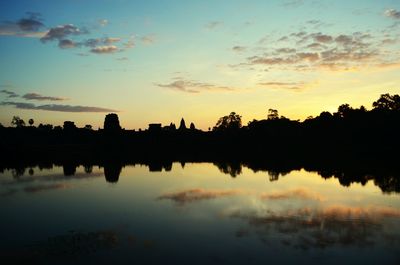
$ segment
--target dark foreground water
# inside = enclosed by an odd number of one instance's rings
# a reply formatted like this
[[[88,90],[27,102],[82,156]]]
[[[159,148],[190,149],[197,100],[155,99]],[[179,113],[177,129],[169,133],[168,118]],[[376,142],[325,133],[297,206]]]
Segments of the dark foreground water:
[[[0,174],[0,251],[2,264],[267,264],[400,264],[400,195],[395,192],[384,192],[371,180],[364,185],[354,183],[347,187],[341,185],[337,178],[324,179],[320,175],[302,170],[289,173],[283,176],[276,173],[256,172],[244,167],[236,177],[225,174],[211,163],[197,163],[182,165],[175,162],[170,171],[150,172],[148,166],[124,166],[118,178],[119,169],[112,171],[98,167],[69,169],[65,167],[54,167],[50,169],[30,168],[23,170],[9,169]]]

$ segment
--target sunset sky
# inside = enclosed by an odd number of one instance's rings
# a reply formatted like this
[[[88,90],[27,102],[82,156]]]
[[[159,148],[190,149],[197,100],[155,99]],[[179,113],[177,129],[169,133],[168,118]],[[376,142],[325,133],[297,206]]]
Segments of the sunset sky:
[[[340,104],[347,103],[355,107],[363,105],[370,109],[372,102],[384,93],[400,94],[400,0],[319,1],[315,0],[260,1],[208,0],[189,1],[157,0],[138,1],[118,0],[71,0],[67,1],[41,0],[1,0],[0,6],[0,123],[8,127],[13,116],[18,115],[26,121],[33,117],[35,124],[46,123],[61,125],[66,120],[75,121],[79,128],[89,123],[95,128],[102,127],[105,113],[118,112],[122,127],[129,129],[147,128],[148,123],[179,124],[181,117],[202,129],[212,127],[220,117],[234,111],[242,115],[244,124],[251,120],[266,118],[269,108],[278,109],[280,114],[293,119],[304,119],[310,115],[317,116],[322,110],[335,111]]]

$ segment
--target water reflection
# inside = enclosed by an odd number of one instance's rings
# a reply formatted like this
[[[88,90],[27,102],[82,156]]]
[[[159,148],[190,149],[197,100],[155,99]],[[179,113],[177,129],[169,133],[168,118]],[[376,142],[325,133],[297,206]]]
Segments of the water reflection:
[[[121,164],[117,162],[112,162],[114,163],[108,163],[104,165],[104,175],[107,182],[112,183],[117,183],[119,179],[120,174],[122,169],[122,165]]]
[[[156,199],[161,200],[165,200],[167,199],[175,202],[181,206],[188,203],[204,200],[216,199],[222,197],[233,196],[243,194],[243,191],[239,190],[207,190],[200,188],[196,188],[194,189],[190,189],[176,192],[172,192],[163,194]]]
[[[214,162],[210,163],[174,163],[165,161],[129,163],[112,161],[89,161],[48,164],[44,167],[31,164],[17,167],[0,167],[0,185],[2,218],[0,228],[3,239],[0,243],[0,257],[8,264],[24,263],[35,264],[128,264],[132,263],[149,264],[252,264],[278,263],[282,264],[305,263],[330,263],[375,264],[378,260],[383,264],[396,264],[400,257],[400,203],[395,171],[371,171],[365,170],[311,169],[305,170],[282,168],[276,164]],[[24,173],[15,175],[15,168]]]
[[[285,245],[303,249],[318,248],[326,248],[338,246],[348,246],[367,247],[383,241],[386,245],[395,243],[399,248],[400,244],[400,231],[386,231],[387,228],[392,221],[398,222],[400,215],[400,210],[389,207],[351,207],[343,205],[334,205],[319,209],[315,209],[307,207],[279,212],[268,210],[257,212],[249,212],[238,210],[229,214],[229,217],[246,221],[263,243],[270,244],[270,238],[275,234],[279,234],[280,243]]]
[[[371,181],[385,193],[400,192],[400,172],[397,168],[385,167],[374,168],[373,170],[369,170],[363,167],[350,167],[340,168],[324,167],[321,165],[302,168],[310,172],[315,172],[324,179],[336,178],[342,186],[348,187],[353,183],[359,183],[363,185]],[[76,177],[76,168],[80,166],[84,166],[84,171],[88,176],[92,173],[94,165],[104,168],[104,172],[105,180],[110,183],[117,183],[123,167],[127,165],[144,165],[148,167],[149,172],[171,172],[173,163],[170,161],[158,161],[150,161],[135,163],[125,163],[118,161],[101,162],[96,164],[72,162],[64,163],[62,165],[64,177]],[[303,167],[293,166],[289,167],[284,164],[252,162],[234,162],[218,161],[213,163],[221,172],[235,178],[241,175],[243,168],[248,168],[255,172],[266,172],[269,181],[276,181],[293,171],[299,170]],[[11,174],[15,180],[27,175],[32,176],[35,174],[34,165],[20,165],[0,166],[0,172],[4,172],[4,170],[11,169]],[[37,165],[39,170],[50,169],[58,164],[47,163]],[[180,162],[182,169],[185,167],[185,161]],[[29,177],[28,178],[20,181],[29,181]],[[82,177],[82,173],[77,177]]]

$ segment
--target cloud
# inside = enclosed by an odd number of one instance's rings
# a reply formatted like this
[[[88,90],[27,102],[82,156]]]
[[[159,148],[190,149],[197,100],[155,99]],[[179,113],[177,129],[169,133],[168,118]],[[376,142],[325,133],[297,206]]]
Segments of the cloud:
[[[8,98],[14,98],[19,97],[19,95],[12,91],[11,91],[4,89],[2,90],[0,90],[0,93],[6,94]]]
[[[321,201],[326,200],[324,196],[318,193],[305,188],[296,188],[298,189],[293,189],[289,190],[276,192],[272,193],[265,193],[261,195],[261,199],[268,200],[282,200],[293,199],[298,200],[296,199],[310,200]]]
[[[184,205],[185,204],[203,200],[207,200],[219,198],[223,197],[239,195],[244,192],[237,190],[206,190],[199,188],[194,189],[184,190],[183,191],[168,193],[162,195],[157,198],[158,200],[162,200],[166,199],[171,200],[175,202],[180,205]]]
[[[64,39],[69,36],[73,35],[77,35],[88,34],[89,32],[85,29],[82,30],[72,24],[67,24],[63,25],[60,25],[56,27],[50,28],[50,29],[45,36],[40,39],[44,43],[50,41],[58,40],[59,41]]]
[[[281,53],[295,53],[296,51],[296,49],[292,48],[278,48],[280,49],[276,49],[276,51],[278,54]]]
[[[229,87],[219,86],[212,84],[193,81],[181,79],[182,78],[177,78],[179,79],[168,84],[156,84],[157,86],[183,92],[193,93],[197,93],[205,91],[231,91],[235,89]]]
[[[25,17],[20,19],[16,21],[6,21],[0,24],[0,35],[6,35],[24,37],[38,37],[43,35],[43,32],[38,32],[46,26],[41,22],[40,14],[38,13],[27,12]]]
[[[103,27],[108,25],[109,23],[110,22],[106,19],[100,19],[99,21],[98,19],[98,24]]]
[[[387,34],[374,36],[369,32],[354,32],[350,34],[343,34],[331,35],[320,32],[312,33],[308,33],[302,30],[298,32],[294,32],[287,35],[271,37],[269,41],[270,45],[266,47],[258,47],[262,53],[247,57],[245,62],[229,66],[231,67],[246,67],[257,71],[261,70],[257,66],[265,68],[265,66],[272,68],[288,71],[308,71],[313,70],[346,71],[363,67],[379,67],[379,65],[392,64],[400,61],[400,54],[387,50],[382,49],[382,44],[391,45],[398,39],[394,36]],[[276,48],[284,38],[285,40],[285,47],[281,48]]]
[[[282,5],[286,7],[298,7],[304,4],[304,0],[286,0],[285,2],[284,0]]]
[[[387,18],[388,17],[395,19],[400,19],[400,11],[398,11],[394,9],[389,9],[385,11],[384,14]]]
[[[249,57],[250,63],[251,64],[264,64],[269,65],[290,64],[296,64],[306,62],[314,62],[318,60],[319,58],[319,54],[314,52],[301,52],[293,55],[291,55],[287,57],[268,57],[270,56],[262,57],[257,56],[253,57]]]
[[[314,52],[300,52],[302,53],[297,53],[296,56],[297,56],[299,60],[303,61],[307,61],[312,62],[317,61],[319,58],[319,54]]]
[[[53,111],[64,112],[118,112],[118,110],[109,109],[105,108],[98,107],[84,106],[78,106],[64,105],[52,104],[40,105],[36,106],[36,105],[31,103],[13,102],[9,102],[5,101],[7,102],[1,102],[0,105],[7,106],[13,106],[18,109],[37,110]]]
[[[107,54],[114,53],[120,50],[119,49],[119,48],[113,45],[107,45],[103,46],[99,46],[95,47],[90,50],[92,53],[99,54]]]
[[[333,41],[333,37],[332,36],[319,33],[317,35],[316,33],[313,37],[316,42],[325,43],[329,43]]]
[[[121,41],[121,38],[109,37],[105,37],[107,38],[93,38],[82,41],[80,44],[86,47],[90,47],[94,48],[97,46],[101,45],[105,45],[107,46]]]
[[[309,82],[300,81],[298,82],[286,82],[274,81],[271,81],[267,82],[261,82],[257,84],[264,87],[267,87],[273,89],[282,89],[299,92],[314,87],[314,86],[319,83],[317,81]]]
[[[102,39],[98,38],[96,39],[92,38],[81,42],[82,45],[88,47],[95,47],[101,44],[102,44]]]
[[[104,38],[103,41],[104,44],[110,44],[118,42],[122,41],[121,40],[121,38],[117,38],[113,37],[115,38],[111,37],[106,37],[108,38]]]
[[[244,46],[234,46],[233,48],[232,46],[232,50],[235,52],[239,52],[238,53],[246,51],[247,48]]]
[[[325,46],[320,43],[310,43],[312,44],[308,44],[306,47],[312,50],[321,50],[326,48]]]
[[[42,185],[30,186],[25,188],[24,191],[30,193],[35,193],[52,190],[56,190],[69,188],[72,186],[65,184],[54,184],[50,185]]]
[[[223,22],[219,21],[211,21],[209,22],[205,25],[205,27],[206,29],[211,30],[215,29],[223,25]]]
[[[142,43],[147,44],[145,45],[150,45],[155,43],[156,39],[154,35],[145,35],[147,36],[143,36],[141,39]]]
[[[16,23],[22,31],[26,31],[35,32],[39,31],[43,26],[44,28],[44,24],[38,20],[38,16],[33,14],[28,18],[23,18],[17,21]]]
[[[37,93],[28,93],[24,95],[21,97],[27,100],[37,100],[42,101],[40,100],[57,101],[61,101],[66,100],[66,98],[58,97],[44,96]]]
[[[74,41],[67,39],[63,39],[61,40],[60,40],[58,44],[59,48],[64,49],[69,49],[77,47],[77,43],[74,42]]]

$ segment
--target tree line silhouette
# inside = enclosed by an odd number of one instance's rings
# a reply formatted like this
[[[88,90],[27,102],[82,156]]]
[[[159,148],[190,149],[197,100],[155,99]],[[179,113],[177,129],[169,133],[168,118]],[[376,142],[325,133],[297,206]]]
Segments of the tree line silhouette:
[[[183,117],[178,128],[172,123],[163,127],[160,123],[149,124],[149,129],[136,131],[122,129],[117,114],[106,114],[103,129],[94,130],[90,124],[78,129],[73,121],[65,121],[63,126],[53,126],[49,124],[40,124],[36,127],[32,118],[27,127],[20,117],[15,116],[11,122],[12,127],[0,126],[0,145],[3,161],[14,162],[53,159],[67,159],[137,161],[169,160],[174,161],[228,161],[232,162],[263,161],[280,164],[297,164],[303,166],[310,163],[326,164],[343,163],[358,161],[361,165],[380,162],[395,164],[397,160],[400,143],[398,136],[400,127],[400,95],[383,94],[377,101],[373,102],[371,111],[364,107],[354,108],[347,104],[339,105],[337,112],[332,113],[325,111],[316,117],[309,117],[303,121],[293,120],[279,115],[278,110],[269,109],[266,119],[254,120],[243,126],[241,116],[234,112],[220,118],[212,129],[206,131],[198,130],[192,122],[188,128]]]

